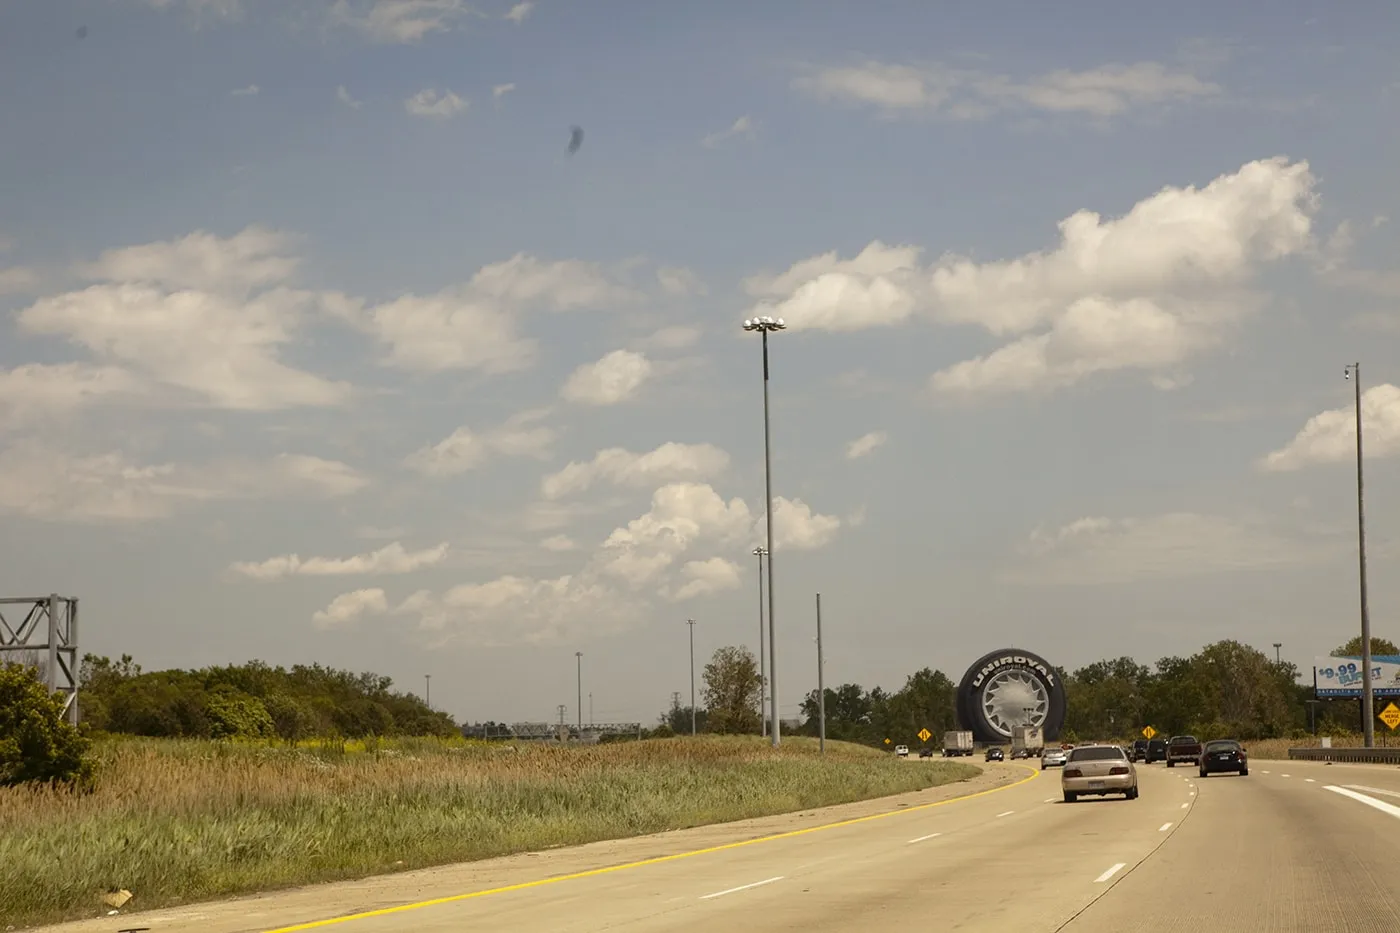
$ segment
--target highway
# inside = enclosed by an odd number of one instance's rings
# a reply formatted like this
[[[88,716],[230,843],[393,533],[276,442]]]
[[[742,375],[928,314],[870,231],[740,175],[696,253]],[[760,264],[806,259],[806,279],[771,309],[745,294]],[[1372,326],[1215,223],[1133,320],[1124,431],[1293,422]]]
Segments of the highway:
[[[313,929],[346,933],[505,933],[663,932],[852,933],[890,929],[1095,933],[1202,931],[1395,933],[1400,920],[1400,767],[1255,760],[1249,776],[1221,775],[1201,780],[1194,768],[1139,765],[1141,797],[1061,801],[1058,770],[1040,772],[1018,763],[993,764],[974,784],[865,804],[864,815],[830,826],[839,816],[820,811],[786,819],[796,829],[757,839],[755,825],[703,828],[508,859],[48,928],[55,933],[106,933],[144,927],[155,933],[281,933]]]

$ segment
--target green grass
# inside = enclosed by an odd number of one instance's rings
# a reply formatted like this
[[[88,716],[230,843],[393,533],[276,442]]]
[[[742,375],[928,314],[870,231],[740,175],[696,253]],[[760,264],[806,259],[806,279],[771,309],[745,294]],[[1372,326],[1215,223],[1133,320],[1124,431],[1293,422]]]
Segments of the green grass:
[[[98,744],[99,776],[95,792],[84,794],[0,787],[0,862],[7,874],[0,906],[0,928],[99,915],[101,892],[124,887],[135,895],[130,908],[146,909],[286,886],[343,879],[787,812],[911,791],[967,779],[980,769],[957,762],[899,762],[883,751],[828,741],[826,756],[817,756],[815,740],[789,737],[776,753],[757,737],[700,737],[575,748],[423,740],[290,748],[193,741],[110,739]]]

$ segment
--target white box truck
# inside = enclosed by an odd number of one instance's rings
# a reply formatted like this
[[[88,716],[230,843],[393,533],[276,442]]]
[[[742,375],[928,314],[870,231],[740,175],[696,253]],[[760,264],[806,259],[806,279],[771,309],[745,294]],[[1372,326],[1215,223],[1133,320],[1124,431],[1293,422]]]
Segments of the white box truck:
[[[943,757],[970,756],[974,753],[974,740],[972,731],[961,730],[946,731],[943,738]]]
[[[1044,743],[1042,730],[1038,727],[1024,726],[1015,726],[1012,731],[1012,758],[1028,758],[1039,757],[1043,752]]]

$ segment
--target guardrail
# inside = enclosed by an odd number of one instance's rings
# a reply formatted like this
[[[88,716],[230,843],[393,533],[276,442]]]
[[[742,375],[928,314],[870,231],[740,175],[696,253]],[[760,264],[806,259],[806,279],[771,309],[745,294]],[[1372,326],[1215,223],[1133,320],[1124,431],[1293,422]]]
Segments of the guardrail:
[[[1289,759],[1348,763],[1380,763],[1400,765],[1400,747],[1384,747],[1376,748],[1289,748]]]

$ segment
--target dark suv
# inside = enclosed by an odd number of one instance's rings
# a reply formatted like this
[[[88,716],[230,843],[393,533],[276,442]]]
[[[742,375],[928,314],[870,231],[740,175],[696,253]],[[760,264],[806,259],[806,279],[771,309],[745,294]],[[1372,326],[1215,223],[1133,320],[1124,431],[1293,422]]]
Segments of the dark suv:
[[[1131,749],[1131,759],[1135,762],[1145,760],[1148,752],[1149,741],[1145,739],[1140,739],[1133,742]]]
[[[1167,758],[1167,741],[1160,739],[1153,739],[1148,742],[1146,748],[1144,761],[1148,764],[1158,761],[1165,761]]]

